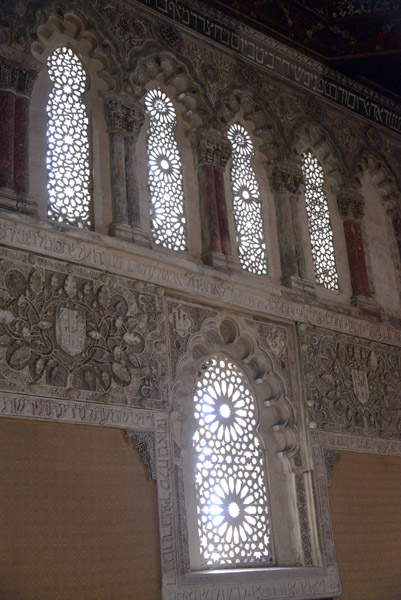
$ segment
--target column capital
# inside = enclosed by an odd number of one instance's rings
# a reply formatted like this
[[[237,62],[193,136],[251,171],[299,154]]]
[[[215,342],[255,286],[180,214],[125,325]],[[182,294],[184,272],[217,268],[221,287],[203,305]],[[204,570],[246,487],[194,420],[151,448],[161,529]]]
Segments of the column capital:
[[[363,196],[355,189],[351,189],[343,190],[339,195],[337,199],[337,204],[340,215],[343,220],[353,219],[351,220],[361,221],[364,215],[365,204]]]
[[[38,71],[44,66],[34,58],[12,48],[0,44],[0,89],[10,90],[29,98],[31,94]]]
[[[145,112],[143,106],[132,100],[128,94],[119,94],[110,93],[104,95],[105,107],[105,115],[109,133],[121,133],[125,135],[136,136],[138,135],[145,118]]]
[[[203,130],[199,130],[195,144],[198,166],[209,164],[220,170],[224,170],[231,152],[231,146],[228,140],[218,132],[209,130]]]
[[[272,172],[272,184],[274,192],[288,192],[296,195],[303,180],[301,169],[294,165],[278,163],[274,165]]]

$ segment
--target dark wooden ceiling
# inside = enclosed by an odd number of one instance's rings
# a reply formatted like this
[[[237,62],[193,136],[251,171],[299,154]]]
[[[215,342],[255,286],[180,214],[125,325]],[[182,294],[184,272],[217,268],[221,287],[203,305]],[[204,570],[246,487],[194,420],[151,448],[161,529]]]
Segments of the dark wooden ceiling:
[[[374,88],[397,101],[401,102],[401,0],[208,0],[204,0],[205,4],[213,7],[250,25],[254,28],[303,52],[362,83]]]

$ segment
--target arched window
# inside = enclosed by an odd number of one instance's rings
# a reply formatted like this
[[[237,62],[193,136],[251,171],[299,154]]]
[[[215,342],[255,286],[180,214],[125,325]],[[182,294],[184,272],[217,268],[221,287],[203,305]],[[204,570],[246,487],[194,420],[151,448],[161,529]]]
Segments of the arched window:
[[[88,119],[82,97],[86,87],[87,78],[80,60],[70,48],[62,47],[54,51],[47,61],[48,73],[53,85],[47,104],[48,121],[47,130],[47,160],[48,182],[48,216],[54,220],[88,228],[92,227],[91,184],[89,152]]]
[[[254,155],[254,150],[250,136],[241,124],[237,123],[230,126],[227,135],[232,147],[232,157],[231,180],[233,196],[233,208],[239,258],[244,270],[260,275],[267,274],[266,244],[263,225],[259,185],[252,167],[251,161]]]
[[[323,169],[318,160],[311,151],[303,152],[302,159],[302,170],[305,181],[305,201],[315,274],[316,282],[321,285],[330,290],[339,290],[338,275],[334,250],[333,235],[326,195],[324,191],[324,174]]]
[[[193,437],[193,445],[195,456],[195,479],[197,510],[197,519],[201,560],[205,568],[248,566],[266,564],[272,560],[270,542],[268,506],[263,452],[256,430],[257,425],[255,401],[249,384],[244,374],[231,360],[223,355],[215,355],[201,366],[195,388],[194,400],[195,430]]]
[[[151,205],[151,219],[153,238],[154,242],[172,250],[186,250],[186,221],[184,207],[184,197],[181,161],[177,143],[174,132],[176,124],[176,114],[173,104],[166,94],[159,89],[153,89],[145,96],[145,107],[150,119],[147,147],[148,163],[148,177]]]

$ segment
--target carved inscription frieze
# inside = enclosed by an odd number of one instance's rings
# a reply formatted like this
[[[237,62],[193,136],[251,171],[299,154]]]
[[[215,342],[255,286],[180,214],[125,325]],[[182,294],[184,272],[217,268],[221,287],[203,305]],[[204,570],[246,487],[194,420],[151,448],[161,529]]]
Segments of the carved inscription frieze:
[[[300,325],[300,332],[303,373],[309,417],[317,428],[332,431],[379,437],[401,439],[401,393],[400,389],[401,371],[401,353],[399,348],[385,345],[307,325]]]
[[[4,257],[9,252],[3,251],[3,259],[0,265],[0,360],[3,389],[23,391],[27,387],[33,393],[39,392],[58,397],[79,397],[83,399],[136,406],[151,407],[162,406],[166,399],[167,369],[164,352],[165,348],[161,314],[161,301],[152,287],[140,289],[135,283],[77,268],[72,272],[71,268],[48,261],[33,260],[34,264],[26,260],[17,261]]]

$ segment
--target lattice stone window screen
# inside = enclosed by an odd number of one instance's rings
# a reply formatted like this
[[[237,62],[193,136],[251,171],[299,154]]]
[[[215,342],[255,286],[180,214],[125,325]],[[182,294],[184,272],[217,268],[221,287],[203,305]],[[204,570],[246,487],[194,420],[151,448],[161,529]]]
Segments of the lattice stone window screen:
[[[228,357],[216,355],[203,364],[199,372],[194,395],[194,410],[196,425],[193,441],[195,457],[195,483],[197,502],[197,517],[201,558],[204,568],[238,567],[265,565],[272,562],[266,482],[263,453],[256,429],[255,402],[248,381],[240,369]]]
[[[326,196],[323,188],[324,184],[324,172],[318,160],[311,151],[307,151],[302,156],[302,169],[305,180],[305,200],[315,273],[316,282],[330,290],[339,290],[338,276],[335,257],[333,239],[333,235]]]
[[[81,62],[71,49],[64,46],[54,51],[47,61],[48,73],[53,85],[47,104],[48,121],[47,128],[47,161],[49,202],[48,207],[48,216],[54,220],[88,228],[92,227],[91,202],[91,187],[88,124],[88,119],[82,97],[86,87],[87,78]]]
[[[152,233],[154,242],[172,250],[186,250],[186,220],[184,208],[184,199],[182,169],[180,156],[174,130],[177,122],[174,106],[166,94],[159,89],[153,89],[145,96],[145,106],[150,119],[147,147],[148,163],[148,179],[150,192]]]
[[[232,158],[231,181],[233,196],[233,209],[239,258],[243,269],[255,274],[262,275],[267,273],[266,244],[262,217],[260,192],[258,183],[251,162],[254,155],[254,148],[250,137],[243,126],[238,123],[229,128],[227,135],[232,147]]]

